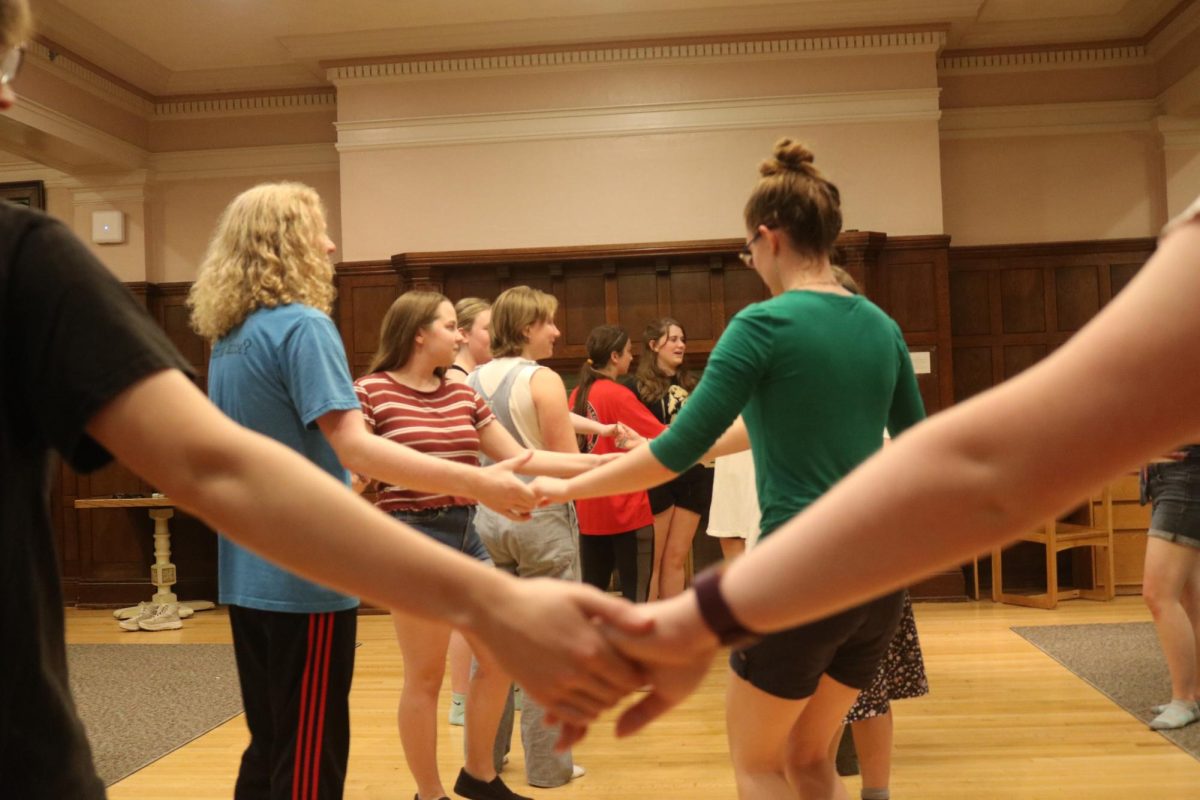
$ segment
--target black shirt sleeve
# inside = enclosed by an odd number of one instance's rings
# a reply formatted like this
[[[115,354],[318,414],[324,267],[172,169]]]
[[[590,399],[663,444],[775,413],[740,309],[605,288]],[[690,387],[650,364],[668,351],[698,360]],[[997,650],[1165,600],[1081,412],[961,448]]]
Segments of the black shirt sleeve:
[[[19,408],[39,438],[53,446],[78,471],[88,472],[106,464],[112,457],[84,431],[89,420],[112,399],[148,375],[171,367],[190,373],[191,368],[128,290],[59,222],[39,215],[16,244],[10,255],[10,283],[5,293],[13,318],[9,330],[10,370],[5,370],[19,400]]]

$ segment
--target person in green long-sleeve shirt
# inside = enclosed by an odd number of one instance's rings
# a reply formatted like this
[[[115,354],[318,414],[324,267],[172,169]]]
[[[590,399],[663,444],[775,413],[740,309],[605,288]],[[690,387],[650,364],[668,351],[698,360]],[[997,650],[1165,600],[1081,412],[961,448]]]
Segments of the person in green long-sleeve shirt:
[[[567,481],[537,479],[533,490],[552,501],[632,491],[670,479],[701,459],[752,446],[764,537],[797,514],[880,448],[885,427],[893,438],[925,417],[906,344],[896,323],[866,298],[848,293],[835,278],[829,258],[841,225],[840,192],[812,166],[813,156],[805,147],[785,138],[761,167],[762,178],[744,209],[748,240],[741,256],[765,281],[773,298],[745,308],[733,318],[711,354],[703,380],[671,427],[653,442],[612,463]],[[896,592],[819,621],[777,633],[730,655],[732,677],[727,698],[728,729],[739,794],[742,798],[845,797],[829,754],[832,741],[856,695],[870,684],[898,623],[904,593]]]

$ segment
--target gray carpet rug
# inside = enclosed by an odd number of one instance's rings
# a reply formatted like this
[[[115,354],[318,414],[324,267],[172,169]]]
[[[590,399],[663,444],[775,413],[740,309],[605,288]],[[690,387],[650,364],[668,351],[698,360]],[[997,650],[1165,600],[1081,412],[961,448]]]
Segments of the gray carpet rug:
[[[215,644],[109,645],[68,645],[68,660],[71,687],[87,731],[97,769],[106,786],[114,783],[221,724],[243,711],[232,646]]]
[[[1169,701],[1171,694],[1169,674],[1152,622],[1075,625],[1012,627],[1014,631],[1104,694],[1139,720],[1148,723],[1153,717],[1151,706]],[[1178,730],[1160,732],[1167,738],[1194,757],[1200,760],[1200,722]]]

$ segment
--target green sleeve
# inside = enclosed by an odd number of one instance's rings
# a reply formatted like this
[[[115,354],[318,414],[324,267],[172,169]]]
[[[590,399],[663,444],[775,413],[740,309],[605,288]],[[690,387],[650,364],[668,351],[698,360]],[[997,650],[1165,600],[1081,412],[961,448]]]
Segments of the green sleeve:
[[[896,334],[899,363],[899,370],[890,408],[887,427],[890,436],[894,438],[908,428],[923,420],[926,415],[913,367],[910,353],[901,333],[897,328]]]
[[[701,381],[667,431],[651,442],[651,453],[668,469],[680,473],[692,466],[730,426],[741,412],[771,362],[772,335],[768,313],[757,306],[750,306],[737,314],[723,333],[711,354]]]

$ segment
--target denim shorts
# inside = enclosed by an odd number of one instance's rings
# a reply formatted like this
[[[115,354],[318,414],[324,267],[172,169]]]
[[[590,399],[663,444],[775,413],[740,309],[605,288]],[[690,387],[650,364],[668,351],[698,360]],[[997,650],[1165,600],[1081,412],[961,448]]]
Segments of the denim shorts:
[[[410,526],[447,546],[483,562],[491,564],[492,560],[479,537],[474,524],[476,510],[474,506],[447,506],[443,507],[410,511],[404,510],[390,512],[392,517]]]
[[[1190,458],[1184,461],[1149,464],[1146,473],[1146,492],[1152,503],[1151,535],[1189,547],[1200,548],[1200,459]]]

